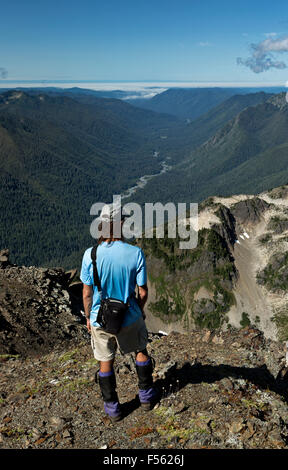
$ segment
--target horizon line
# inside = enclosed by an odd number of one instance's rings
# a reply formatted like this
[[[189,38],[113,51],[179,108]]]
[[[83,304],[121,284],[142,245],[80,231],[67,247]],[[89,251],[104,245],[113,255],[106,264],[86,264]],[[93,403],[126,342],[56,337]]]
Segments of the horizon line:
[[[0,79],[0,88],[2,87],[1,84],[5,85],[14,84],[40,84],[44,86],[54,83],[65,85],[66,84],[86,84],[90,83],[99,84],[142,84],[142,86],[149,84],[162,84],[162,86],[169,84],[178,84],[183,86],[188,85],[195,87],[204,85],[207,86],[212,86],[241,87],[287,87],[287,81],[283,82],[276,81],[272,82],[238,81],[214,81],[212,80],[208,81],[170,80],[89,80],[65,79],[67,80],[59,79]]]

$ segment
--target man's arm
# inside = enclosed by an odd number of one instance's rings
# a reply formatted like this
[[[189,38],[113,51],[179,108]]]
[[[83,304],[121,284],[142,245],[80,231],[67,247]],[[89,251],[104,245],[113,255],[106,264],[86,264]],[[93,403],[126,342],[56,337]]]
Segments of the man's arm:
[[[91,332],[90,317],[90,312],[92,307],[93,301],[93,287],[90,285],[83,284],[83,302],[84,310],[87,322],[87,327],[89,332]]]
[[[144,307],[147,301],[148,297],[148,287],[146,284],[142,286],[138,286],[138,304],[140,307],[142,311],[143,318],[145,319],[146,316],[144,312]]]

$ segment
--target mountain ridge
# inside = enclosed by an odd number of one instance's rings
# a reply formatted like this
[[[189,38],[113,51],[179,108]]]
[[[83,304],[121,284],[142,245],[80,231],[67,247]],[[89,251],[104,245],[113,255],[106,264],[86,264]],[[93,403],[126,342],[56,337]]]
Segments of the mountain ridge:
[[[255,194],[287,182],[288,176],[285,166],[285,147],[287,143],[287,125],[288,109],[284,92],[253,106],[248,106],[227,122],[211,136],[197,147],[192,147],[189,154],[184,157],[173,169],[173,178],[171,174],[161,175],[157,181],[159,185],[159,199],[164,202],[181,197],[187,200],[193,198],[195,202],[199,202],[212,194],[228,195],[235,191],[236,186],[238,193],[255,189]],[[150,181],[138,197],[145,200],[147,194],[155,191],[155,181]],[[249,174],[255,174],[256,181],[249,186]],[[274,156],[282,146],[282,151],[279,156],[279,169],[277,168],[278,160]],[[258,171],[262,178],[256,177]],[[260,162],[263,154],[264,162]],[[165,189],[169,187],[169,195]]]

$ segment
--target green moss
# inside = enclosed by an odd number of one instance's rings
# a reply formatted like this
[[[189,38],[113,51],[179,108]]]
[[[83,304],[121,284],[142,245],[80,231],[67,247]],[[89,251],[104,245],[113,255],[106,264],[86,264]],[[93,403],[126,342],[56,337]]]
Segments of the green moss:
[[[80,388],[86,387],[90,385],[91,387],[91,382],[89,379],[83,378],[80,377],[73,380],[68,379],[64,379],[64,383],[60,386],[59,390],[63,392],[66,388],[67,389],[74,392],[75,391],[79,391]]]
[[[23,436],[26,432],[24,429],[17,427],[19,428],[3,427],[5,428],[1,428],[0,431],[4,436],[11,438],[19,438]]]
[[[0,360],[16,359],[20,358],[20,355],[18,354],[0,354]]]
[[[203,417],[199,417],[196,419],[190,419],[188,423],[183,423],[183,421],[179,415],[175,415],[173,411],[173,406],[168,408],[163,406],[161,406],[153,412],[162,420],[160,425],[156,427],[157,432],[163,437],[165,437],[169,442],[173,438],[177,437],[180,439],[188,439],[192,437],[195,433],[200,434],[211,434],[205,423],[201,423],[202,420],[206,422],[207,418]]]
[[[265,411],[267,408],[267,403],[259,401],[250,400],[248,399],[243,398],[242,397],[241,402],[245,407],[249,409],[254,408],[259,409],[257,410]]]
[[[63,354],[59,357],[59,361],[61,362],[65,362],[70,361],[77,362],[77,359],[76,361],[75,357],[78,352],[78,349],[73,349],[75,350],[68,351]]]

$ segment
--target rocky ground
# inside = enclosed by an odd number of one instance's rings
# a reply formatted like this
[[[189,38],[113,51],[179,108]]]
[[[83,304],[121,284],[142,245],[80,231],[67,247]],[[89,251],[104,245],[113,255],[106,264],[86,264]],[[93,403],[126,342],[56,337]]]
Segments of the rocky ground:
[[[167,336],[150,335],[148,350],[155,360],[154,382],[162,396],[155,408],[149,412],[142,412],[137,399],[137,380],[133,355],[117,356],[115,367],[120,401],[123,407],[124,419],[113,425],[105,415],[98,385],[94,381],[97,364],[92,355],[90,345],[87,340],[60,353],[53,351],[45,355],[26,357],[1,355],[0,444],[2,449],[42,448],[49,449],[59,448],[130,449],[197,449],[202,448],[219,449],[277,449],[288,448],[288,383],[285,356],[286,352],[283,344],[264,339],[259,330],[247,328],[228,332],[195,331],[188,334],[172,333]]]
[[[0,250],[0,354],[8,354],[35,355],[62,347],[66,345],[76,344],[87,337],[87,329],[83,323],[85,318],[81,313],[82,306],[81,295],[82,283],[72,282],[76,274],[76,270],[66,272],[61,268],[41,268],[13,265],[9,263],[9,250]]]
[[[137,396],[137,378],[133,355],[117,355],[115,366],[120,401],[125,419],[113,425],[104,413],[99,387],[94,381],[98,365],[92,355],[89,336],[81,310],[81,284],[74,282],[75,272],[65,272],[61,268],[49,269],[10,265],[8,250],[1,250],[0,258],[0,449],[11,449],[197,449],[201,448],[218,449],[288,448],[288,373],[285,343],[265,338],[259,330],[251,327],[223,331],[195,330],[184,333],[170,331],[169,336],[150,333],[148,351],[155,360],[154,381],[161,398],[158,404],[148,413],[141,410]]]

